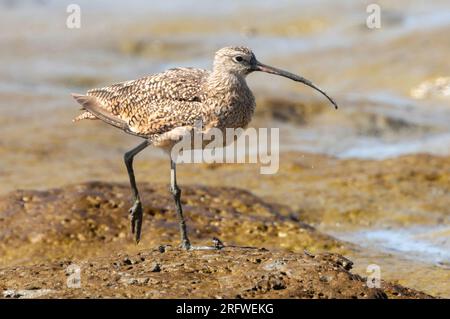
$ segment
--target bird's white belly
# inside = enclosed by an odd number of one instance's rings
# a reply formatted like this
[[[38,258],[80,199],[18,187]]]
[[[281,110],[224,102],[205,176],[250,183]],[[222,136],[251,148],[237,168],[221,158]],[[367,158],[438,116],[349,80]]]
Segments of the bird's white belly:
[[[152,144],[170,153],[175,146],[179,144],[177,148],[185,151],[199,149],[225,147],[233,143],[240,135],[245,128],[231,129],[228,133],[226,128],[220,127],[212,127],[202,130],[194,128],[190,126],[185,126],[181,127],[178,127],[170,131],[163,134],[154,140]]]

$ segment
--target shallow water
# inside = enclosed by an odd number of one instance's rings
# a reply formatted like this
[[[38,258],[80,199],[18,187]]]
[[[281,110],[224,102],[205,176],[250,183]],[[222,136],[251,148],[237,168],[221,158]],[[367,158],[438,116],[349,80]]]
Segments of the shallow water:
[[[450,154],[450,98],[444,87],[450,88],[450,82],[426,99],[414,99],[414,90],[435,78],[449,76],[450,70],[447,59],[449,53],[450,5],[445,1],[401,1],[394,3],[383,3],[382,29],[370,30],[364,26],[366,15],[364,1],[268,1],[262,5],[257,1],[249,1],[242,5],[236,1],[215,5],[205,0],[195,6],[188,1],[170,1],[166,3],[150,4],[145,1],[132,1],[128,3],[97,1],[79,1],[82,12],[82,29],[67,29],[65,25],[67,1],[6,2],[2,4],[0,30],[0,95],[38,95],[47,97],[48,103],[38,105],[42,112],[57,104],[69,113],[75,111],[67,93],[138,77],[178,65],[195,66],[209,68],[214,49],[229,44],[243,44],[251,46],[261,60],[301,73],[323,87],[342,105],[338,115],[328,115],[330,121],[302,127],[291,135],[286,147],[295,145],[295,149],[326,153],[342,157],[382,158],[417,152]],[[297,93],[296,99],[308,98],[322,101],[322,97],[308,88],[300,87],[283,79],[270,79],[267,75],[257,74],[249,77],[249,83],[256,92],[278,95]],[[347,112],[361,116],[375,114],[383,121],[400,118],[407,124],[416,125],[404,135],[387,127],[389,137],[375,135],[373,131],[362,131],[340,115]],[[18,107],[2,102],[2,114],[6,109]],[[433,129],[427,133],[421,130],[423,124]],[[432,81],[426,90],[433,92]],[[410,63],[415,60],[417,64],[412,68]],[[32,107],[19,105],[22,109]]]
[[[377,229],[362,231],[358,231],[353,233],[349,232],[342,234],[337,233],[333,234],[338,238],[352,242],[359,242],[368,247],[375,248],[381,248],[386,252],[395,253],[414,260],[419,260],[426,263],[433,263],[446,268],[450,268],[450,244],[449,233],[450,229],[448,226],[434,227],[426,227],[417,226],[413,227],[398,229]]]
[[[175,66],[210,67],[214,50],[226,45],[249,45],[261,61],[301,74],[323,88],[339,102],[340,110],[333,110],[324,98],[310,89],[281,78],[273,78],[265,74],[250,75],[248,81],[256,96],[259,106],[274,97],[286,100],[317,105],[318,111],[303,121],[278,119],[274,117],[256,118],[258,127],[280,127],[281,152],[304,151],[333,155],[342,158],[381,159],[422,152],[448,156],[450,151],[450,79],[450,66],[448,59],[450,51],[450,3],[446,1],[380,1],[382,9],[382,29],[370,30],[365,27],[367,1],[274,1],[237,1],[213,2],[204,0],[195,2],[182,0],[151,2],[140,0],[121,2],[78,0],[82,10],[82,29],[69,29],[65,27],[67,5],[73,1],[0,1],[0,142],[0,194],[18,188],[50,188],[76,181],[97,179],[126,180],[123,170],[118,169],[123,152],[138,141],[99,123],[80,123],[74,126],[70,119],[78,114],[78,107],[68,94],[143,76]],[[378,229],[350,232],[338,236],[353,242],[432,264],[448,259],[448,241],[429,240],[418,236],[440,231],[440,227],[424,228],[416,225],[412,228]],[[274,110],[283,107],[277,103],[268,106]],[[150,155],[163,156],[157,151],[150,151]]]

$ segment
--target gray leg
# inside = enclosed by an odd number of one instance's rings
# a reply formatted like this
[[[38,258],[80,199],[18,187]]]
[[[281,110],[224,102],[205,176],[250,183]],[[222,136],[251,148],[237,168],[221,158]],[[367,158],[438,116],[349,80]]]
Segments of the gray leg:
[[[131,189],[132,190],[133,206],[129,210],[131,225],[131,231],[135,236],[136,244],[140,241],[142,222],[142,205],[140,199],[138,190],[136,184],[133,167],[133,162],[134,156],[147,147],[151,143],[147,140],[140,144],[136,147],[129,151],[124,154],[124,159],[127,170],[129,176]]]
[[[184,219],[183,214],[180,198],[181,198],[181,191],[177,185],[176,178],[176,164],[171,158],[171,182],[170,189],[175,201],[176,206],[176,210],[179,222],[180,233],[181,237],[181,245],[183,249],[190,250],[191,246],[190,242],[187,236],[186,224]]]
[[[218,238],[213,238],[214,246],[192,246],[189,240],[187,235],[186,224],[183,214],[181,202],[181,191],[177,185],[176,178],[176,164],[171,158],[171,184],[170,189],[175,201],[176,206],[176,210],[179,221],[179,226],[181,238],[181,245],[183,249],[188,250],[219,250],[225,247],[223,244]]]

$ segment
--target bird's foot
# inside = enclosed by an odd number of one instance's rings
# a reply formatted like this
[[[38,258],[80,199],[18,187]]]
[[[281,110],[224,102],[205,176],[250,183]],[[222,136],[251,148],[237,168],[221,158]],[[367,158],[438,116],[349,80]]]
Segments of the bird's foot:
[[[183,241],[181,245],[182,248],[188,251],[191,250],[220,250],[225,247],[223,243],[218,238],[214,237],[212,240],[213,242],[213,246],[193,246],[188,242],[190,241]]]
[[[186,238],[187,239],[183,239],[181,243],[181,248],[186,251],[191,250],[192,246],[193,247],[188,239]]]
[[[141,231],[143,216],[142,204],[141,204],[140,200],[136,200],[134,204],[129,210],[129,215],[131,226],[131,233],[135,235],[135,239],[136,243],[139,243],[141,235]]]
[[[218,238],[217,237],[213,237],[212,242],[213,240],[214,247],[218,250],[219,250],[225,247],[225,246],[222,241]]]

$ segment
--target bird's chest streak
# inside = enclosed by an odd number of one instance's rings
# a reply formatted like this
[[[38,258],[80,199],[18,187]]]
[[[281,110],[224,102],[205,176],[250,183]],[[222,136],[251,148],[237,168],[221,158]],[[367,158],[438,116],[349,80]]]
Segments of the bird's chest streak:
[[[214,114],[216,122],[217,127],[221,129],[232,128],[245,128],[249,123],[253,115],[254,109],[254,103],[242,102],[236,102],[225,105],[220,105],[215,108]]]
[[[220,76],[212,76],[206,84],[209,88],[208,93],[207,103],[209,111],[209,123],[217,123],[214,126],[221,129],[232,128],[246,127],[251,120],[255,107],[255,99],[245,80],[242,76],[237,76],[233,74],[228,74],[225,76],[221,73]]]

